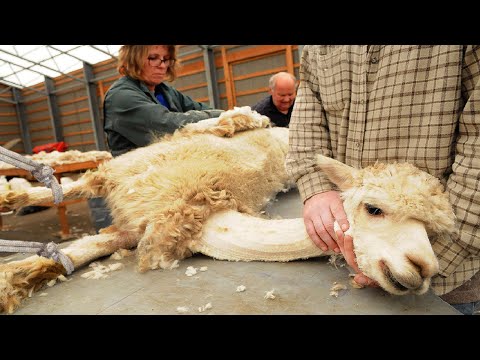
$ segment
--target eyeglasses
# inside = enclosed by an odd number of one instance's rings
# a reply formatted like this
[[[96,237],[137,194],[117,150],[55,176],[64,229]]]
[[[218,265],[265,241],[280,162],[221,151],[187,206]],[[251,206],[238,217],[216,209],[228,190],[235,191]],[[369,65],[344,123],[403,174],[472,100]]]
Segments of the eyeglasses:
[[[168,66],[172,66],[174,65],[176,60],[174,59],[162,59],[159,57],[148,57],[148,61],[150,66],[155,67],[162,65],[160,64],[165,64],[168,68]]]

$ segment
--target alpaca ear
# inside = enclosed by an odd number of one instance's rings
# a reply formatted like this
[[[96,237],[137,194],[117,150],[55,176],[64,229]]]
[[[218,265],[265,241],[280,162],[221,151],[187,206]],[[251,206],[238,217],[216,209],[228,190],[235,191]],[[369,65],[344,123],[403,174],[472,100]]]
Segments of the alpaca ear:
[[[342,191],[348,190],[350,188],[354,185],[354,178],[358,171],[358,170],[333,159],[319,154],[320,155],[316,155],[317,167],[327,175],[331,182],[332,182]]]

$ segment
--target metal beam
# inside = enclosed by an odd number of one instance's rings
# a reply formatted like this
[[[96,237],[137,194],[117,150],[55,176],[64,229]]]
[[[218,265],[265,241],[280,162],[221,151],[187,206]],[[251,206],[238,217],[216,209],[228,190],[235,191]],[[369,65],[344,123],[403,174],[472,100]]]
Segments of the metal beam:
[[[57,142],[64,141],[63,129],[62,129],[60,117],[60,112],[58,107],[57,100],[56,96],[54,92],[55,87],[53,79],[45,76],[45,87],[47,91],[47,99],[50,117],[55,141]]]
[[[28,126],[27,122],[25,106],[23,100],[20,89],[16,88],[12,88],[13,97],[16,102],[16,110],[17,118],[19,122],[20,126],[20,130],[24,148],[24,151],[28,154],[32,154],[33,150],[32,149],[32,143]]]
[[[11,86],[7,86],[7,87],[1,90],[0,89],[0,94],[4,93],[9,92],[9,91],[11,88]]]
[[[13,100],[2,98],[4,97],[0,97],[0,101],[2,101],[7,102],[12,104],[16,104],[17,102]],[[0,91],[0,94],[11,91],[14,87],[10,86],[9,86],[4,89]]]
[[[7,102],[7,103],[16,104],[16,102],[8,99],[0,98],[0,101]],[[13,89],[15,88],[10,88]]]
[[[219,109],[220,105],[220,101],[218,85],[216,73],[215,61],[214,56],[213,49],[206,47],[203,50],[203,56],[206,75],[207,83],[208,94],[210,101],[210,107],[217,109]]]
[[[93,80],[94,77],[92,65],[85,62],[83,63],[84,75],[85,79],[87,82],[87,86],[86,86],[88,102],[91,117],[92,127],[94,131],[94,136],[97,150],[103,151],[107,150],[102,122],[100,115],[97,94],[97,87]]]

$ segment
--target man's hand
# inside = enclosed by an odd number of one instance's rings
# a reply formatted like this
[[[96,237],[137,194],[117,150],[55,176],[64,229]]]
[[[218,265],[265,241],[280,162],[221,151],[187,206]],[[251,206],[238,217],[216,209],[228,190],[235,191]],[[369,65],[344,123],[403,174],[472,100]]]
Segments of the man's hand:
[[[323,193],[317,194],[308,199],[304,204],[303,215],[306,230],[313,242],[325,252],[329,249],[338,253],[342,250],[338,246],[336,240],[336,235],[334,229],[334,222],[336,220],[343,232],[348,231],[349,225],[343,206],[343,204],[338,191],[329,191]]]
[[[304,205],[303,217],[307,232],[314,243],[324,251],[331,250],[342,253],[347,263],[356,273],[354,280],[359,284],[365,286],[378,286],[376,282],[364,275],[358,267],[354,251],[353,238],[349,235],[343,233],[348,230],[349,224],[339,192],[335,191],[329,191],[312,196],[306,201]],[[334,227],[335,220],[341,228],[335,232]]]
[[[345,235],[342,231],[338,230],[336,231],[337,239],[337,243],[347,263],[354,271],[356,273],[354,279],[355,282],[363,286],[367,286],[378,287],[378,284],[376,282],[365,275],[362,272],[358,267],[354,251],[353,238],[349,235]]]

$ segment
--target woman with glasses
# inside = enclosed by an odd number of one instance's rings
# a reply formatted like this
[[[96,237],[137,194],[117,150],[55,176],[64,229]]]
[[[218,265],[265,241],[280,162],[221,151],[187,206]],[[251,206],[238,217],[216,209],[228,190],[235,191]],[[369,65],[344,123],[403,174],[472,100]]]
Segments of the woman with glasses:
[[[122,77],[112,84],[105,96],[104,107],[104,129],[107,135],[108,144],[113,156],[117,156],[135,148],[145,146],[151,142],[153,134],[161,135],[172,133],[183,125],[214,117],[218,117],[223,110],[211,109],[203,103],[197,102],[165,83],[165,81],[173,81],[176,77],[176,47],[172,45],[123,45],[119,53],[119,60],[117,68]]]
[[[195,101],[163,82],[172,81],[176,79],[176,47],[172,45],[123,45],[120,50],[117,68],[122,77],[113,83],[105,95],[104,104],[104,129],[107,135],[108,145],[113,156],[117,156],[136,148],[148,145],[153,139],[153,135],[164,135],[170,133],[188,123],[192,123],[209,118],[218,117],[223,110],[211,109],[204,104]],[[111,225],[112,221],[109,211],[106,207],[103,198],[88,199],[92,218],[96,231]]]

